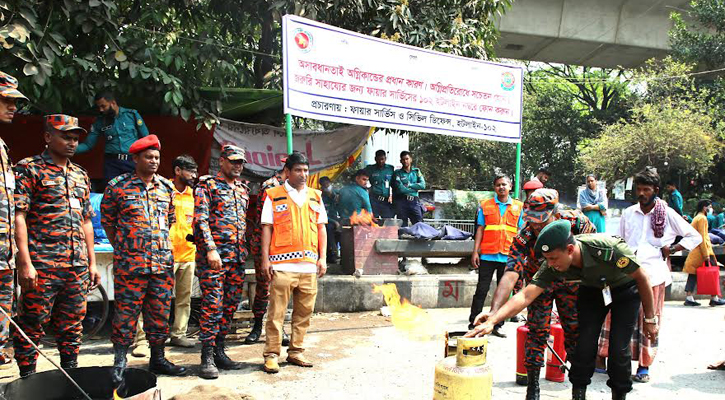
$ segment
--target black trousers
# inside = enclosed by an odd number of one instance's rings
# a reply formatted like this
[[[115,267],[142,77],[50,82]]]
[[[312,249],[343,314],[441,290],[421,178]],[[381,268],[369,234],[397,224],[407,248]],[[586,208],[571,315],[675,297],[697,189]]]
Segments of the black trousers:
[[[600,332],[607,313],[611,311],[611,325],[609,337],[609,345],[607,369],[609,377],[607,384],[616,393],[628,393],[632,390],[631,367],[631,341],[634,329],[638,318],[641,300],[636,284],[632,282],[624,286],[612,289],[612,303],[607,306],[604,305],[602,292],[600,288],[580,286],[577,304],[579,321],[579,339],[574,354],[569,356],[572,366],[569,377],[570,382],[575,386],[588,386],[591,382],[591,378],[594,372]]]
[[[393,205],[387,201],[387,197],[384,201],[379,199],[379,196],[370,193],[370,200],[373,213],[376,218],[392,218],[395,216],[395,212],[393,209]]]
[[[492,280],[493,274],[496,273],[497,281],[497,285],[502,278],[506,264],[498,262],[480,260],[478,271],[478,280],[476,290],[473,297],[471,308],[471,312],[469,318],[469,322],[472,324],[478,314],[482,311]],[[503,326],[503,322],[501,322],[495,326],[499,327]]]
[[[688,274],[688,276],[685,287],[685,292],[691,292],[689,293],[695,292],[697,285],[697,274]]]
[[[421,206],[419,198],[411,196],[412,200],[409,200],[406,196],[394,198],[394,205],[396,210],[397,218],[402,220],[402,226],[404,227],[408,226],[408,220],[410,220],[410,225],[413,225],[419,222],[422,222],[423,218]]]

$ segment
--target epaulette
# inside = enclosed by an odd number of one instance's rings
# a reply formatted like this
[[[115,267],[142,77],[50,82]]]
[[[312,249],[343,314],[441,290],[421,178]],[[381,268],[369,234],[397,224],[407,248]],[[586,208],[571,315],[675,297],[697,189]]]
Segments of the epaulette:
[[[27,157],[19,161],[16,165],[27,165],[33,163],[37,163],[38,161],[42,161],[42,157],[39,155],[34,155],[36,156]]]
[[[124,173],[112,179],[108,182],[108,186],[114,186],[118,183],[128,179],[133,176],[131,173]]]
[[[168,189],[173,192],[174,188],[174,185],[172,181],[162,176],[158,175],[159,180],[163,185],[167,186]]]

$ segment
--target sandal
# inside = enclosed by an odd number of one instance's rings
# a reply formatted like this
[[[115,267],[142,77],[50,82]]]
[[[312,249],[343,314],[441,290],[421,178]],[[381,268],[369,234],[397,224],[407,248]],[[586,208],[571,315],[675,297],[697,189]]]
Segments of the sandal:
[[[639,373],[633,376],[632,375],[632,380],[636,382],[643,383],[647,383],[650,381],[650,377],[649,374],[639,374]]]
[[[725,371],[725,360],[718,363],[709,365],[708,366],[707,368],[711,370],[716,370]]]

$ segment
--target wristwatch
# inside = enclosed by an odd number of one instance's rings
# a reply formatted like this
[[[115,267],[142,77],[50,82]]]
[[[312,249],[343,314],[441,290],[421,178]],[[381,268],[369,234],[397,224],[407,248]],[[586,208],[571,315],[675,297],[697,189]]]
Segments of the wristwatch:
[[[657,325],[658,323],[658,316],[655,315],[653,318],[646,318],[646,316],[643,320],[645,321],[643,322],[649,324],[653,324]]]

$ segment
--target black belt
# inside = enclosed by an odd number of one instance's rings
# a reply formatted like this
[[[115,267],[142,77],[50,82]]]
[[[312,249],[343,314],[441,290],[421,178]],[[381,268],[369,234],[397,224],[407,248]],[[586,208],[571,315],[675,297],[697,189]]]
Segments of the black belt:
[[[123,161],[127,161],[131,159],[131,155],[129,154],[121,154],[111,153],[107,153],[106,152],[105,157],[109,158],[116,159]]]

